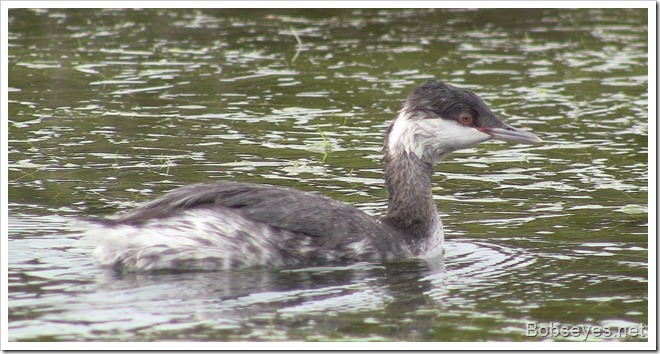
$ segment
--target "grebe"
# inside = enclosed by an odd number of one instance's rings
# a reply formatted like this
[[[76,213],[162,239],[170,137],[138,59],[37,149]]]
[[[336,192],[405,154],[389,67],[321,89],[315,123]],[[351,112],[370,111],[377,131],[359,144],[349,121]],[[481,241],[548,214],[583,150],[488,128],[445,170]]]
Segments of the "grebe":
[[[379,220],[356,208],[320,195],[284,187],[234,182],[199,184],[182,187],[113,219],[95,220],[95,228],[87,231],[99,239],[94,254],[101,265],[136,271],[170,270],[224,270],[256,266],[285,267],[360,261],[380,261],[415,257],[428,258],[442,254],[444,236],[441,222],[433,200],[431,185],[433,166],[451,152],[494,139],[517,143],[538,143],[542,140],[531,133],[514,128],[502,122],[476,94],[438,81],[428,81],[414,90],[406,99],[396,118],[387,129],[383,151],[385,183],[388,194],[387,214]]]

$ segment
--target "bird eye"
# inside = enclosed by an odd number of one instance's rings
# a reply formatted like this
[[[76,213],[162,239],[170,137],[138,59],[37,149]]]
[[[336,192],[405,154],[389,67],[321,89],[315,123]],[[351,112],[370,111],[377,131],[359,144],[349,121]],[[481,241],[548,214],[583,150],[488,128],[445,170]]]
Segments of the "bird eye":
[[[465,114],[461,114],[458,119],[459,123],[463,125],[471,125],[474,123],[474,119],[472,115],[464,113]]]

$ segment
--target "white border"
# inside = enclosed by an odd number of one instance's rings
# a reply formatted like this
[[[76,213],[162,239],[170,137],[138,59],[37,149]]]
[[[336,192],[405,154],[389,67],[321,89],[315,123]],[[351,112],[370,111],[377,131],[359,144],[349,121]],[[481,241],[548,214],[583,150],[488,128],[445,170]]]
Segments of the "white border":
[[[259,350],[268,351],[283,350],[287,352],[294,351],[326,351],[335,350],[358,351],[413,351],[426,350],[441,351],[474,350],[526,351],[535,350],[594,350],[617,351],[650,350],[656,349],[653,342],[580,342],[575,342],[13,342],[3,345],[3,350],[33,350],[37,351],[62,350],[79,350],[90,351],[94,350],[171,351],[211,350],[215,351],[238,350]]]
[[[0,3],[2,7],[0,17],[0,42],[1,64],[0,79],[1,83],[0,92],[0,134],[0,160],[0,208],[1,248],[2,252],[0,269],[1,287],[0,291],[2,294],[0,301],[2,301],[2,327],[0,330],[1,348],[5,350],[8,339],[8,225],[8,136],[8,26],[8,11],[4,3]]]
[[[390,2],[376,1],[329,1],[325,0],[315,1],[254,1],[250,0],[238,1],[201,1],[197,0],[185,1],[54,1],[14,1],[2,1],[2,9],[9,8],[297,8],[432,8],[643,8],[654,9],[655,1],[496,1],[407,1],[403,2],[395,1]]]
[[[417,350],[618,350],[656,350],[656,274],[657,258],[656,239],[657,223],[654,217],[649,217],[649,271],[648,276],[649,312],[648,316],[649,342],[526,342],[450,343],[435,342],[431,343],[396,343],[326,342],[320,343],[298,342],[156,342],[117,342],[67,342],[47,343],[25,342],[8,342],[8,304],[7,282],[8,252],[7,248],[8,238],[7,222],[8,218],[7,176],[8,128],[8,82],[7,73],[8,58],[7,21],[9,8],[103,8],[110,7],[131,8],[135,7],[152,8],[320,8],[474,8],[647,8],[649,12],[648,20],[649,86],[649,216],[656,216],[656,143],[656,108],[656,1],[486,1],[443,2],[437,1],[374,2],[354,1],[307,1],[303,2],[289,1],[280,2],[258,1],[181,1],[177,2],[163,1],[153,2],[143,1],[3,1],[1,5],[0,36],[2,54],[1,83],[2,150],[0,154],[2,168],[0,173],[2,212],[0,216],[2,231],[2,324],[0,331],[2,350],[196,350],[200,349],[213,350],[396,350],[404,351]]]
[[[649,116],[648,133],[648,159],[649,177],[648,182],[649,186],[648,191],[649,195],[648,206],[648,258],[648,324],[649,332],[648,343],[653,343],[653,347],[649,346],[649,349],[658,350],[657,345],[657,245],[657,164],[657,122],[658,118],[657,111],[657,40],[656,36],[657,32],[657,5],[654,1],[648,8],[648,111]]]

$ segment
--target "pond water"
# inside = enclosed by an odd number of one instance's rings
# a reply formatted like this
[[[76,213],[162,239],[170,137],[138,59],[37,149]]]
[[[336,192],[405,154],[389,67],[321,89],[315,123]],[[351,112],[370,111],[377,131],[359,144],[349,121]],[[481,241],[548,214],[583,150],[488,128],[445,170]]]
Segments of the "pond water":
[[[649,303],[648,134],[649,130],[647,9],[348,9],[270,10],[154,9],[13,9],[9,10],[8,196],[8,341],[648,341]],[[321,193],[381,216],[386,209],[381,156],[383,132],[412,88],[433,77],[476,91],[508,124],[531,129],[546,142],[533,146],[489,142],[451,155],[435,169],[434,193],[445,227],[447,241],[444,259],[428,263],[419,260],[326,267],[173,274],[118,274],[96,266],[77,220],[82,217],[108,217],[183,185],[222,179],[287,186]],[[616,334],[550,335],[548,329],[563,325],[600,327]]]

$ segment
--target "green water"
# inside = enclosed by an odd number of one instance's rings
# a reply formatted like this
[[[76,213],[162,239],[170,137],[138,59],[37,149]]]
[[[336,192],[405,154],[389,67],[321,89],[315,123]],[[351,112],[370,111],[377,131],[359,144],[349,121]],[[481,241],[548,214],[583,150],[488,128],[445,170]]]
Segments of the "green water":
[[[273,10],[118,10],[14,9],[9,11],[8,195],[9,203],[9,341],[364,341],[582,341],[586,336],[528,336],[528,325],[596,326],[629,331],[625,337],[589,335],[588,341],[647,341],[629,329],[648,325],[648,30],[646,9],[625,9]],[[454,153],[435,169],[434,194],[445,225],[447,243],[444,264],[405,261],[391,264],[363,263],[342,267],[122,276],[98,268],[89,254],[92,248],[72,221],[80,217],[111,216],[181,185],[218,180],[234,180],[287,186],[319,192],[380,216],[386,210],[380,156],[383,132],[412,88],[432,77],[475,90],[507,123],[535,131],[546,143],[529,147],[492,142]]]

